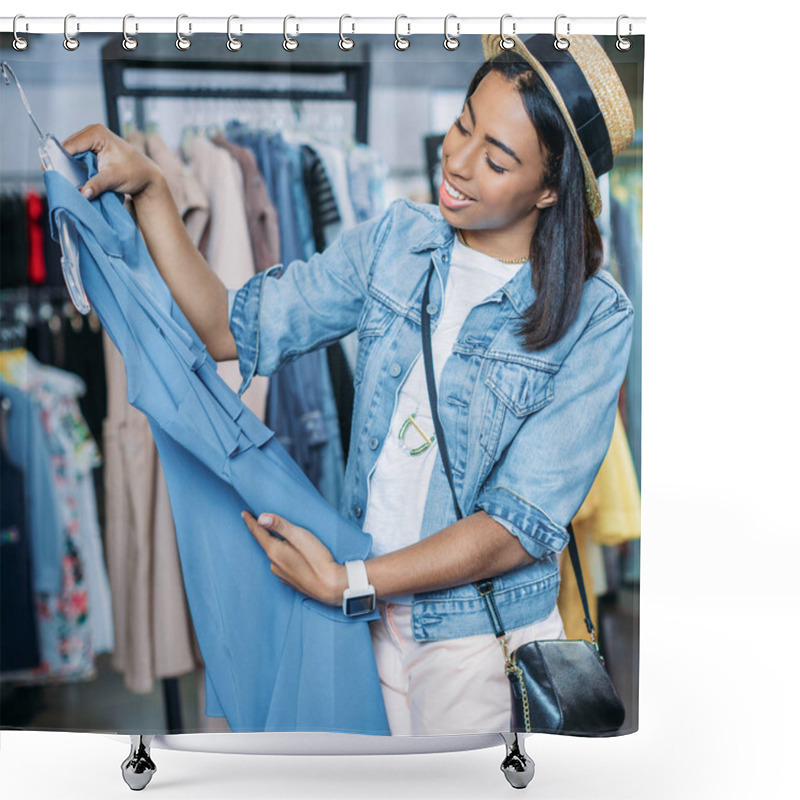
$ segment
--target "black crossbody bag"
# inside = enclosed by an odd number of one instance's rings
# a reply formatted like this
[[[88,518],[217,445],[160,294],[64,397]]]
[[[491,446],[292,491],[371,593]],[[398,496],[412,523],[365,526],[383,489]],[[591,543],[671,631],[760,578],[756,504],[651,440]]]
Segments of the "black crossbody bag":
[[[594,626],[591,619],[572,523],[567,526],[570,537],[568,548],[579,589],[588,631],[592,639],[592,644],[584,640],[540,640],[526,643],[508,655],[505,635],[493,594],[493,583],[490,578],[475,584],[485,603],[492,625],[505,657],[505,670],[510,682],[512,705],[512,732],[537,732],[584,736],[612,735],[619,730],[625,720],[625,710],[607,670],[598,646]],[[457,499],[438,411],[431,345],[430,315],[428,310],[430,281],[435,267],[431,261],[422,303],[422,346],[428,393],[434,426],[443,464],[450,485],[457,519],[463,518]]]

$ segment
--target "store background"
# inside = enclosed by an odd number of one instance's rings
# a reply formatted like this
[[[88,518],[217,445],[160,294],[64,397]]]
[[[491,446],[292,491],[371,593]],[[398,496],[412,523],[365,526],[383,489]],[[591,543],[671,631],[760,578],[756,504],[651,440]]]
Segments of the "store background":
[[[792,241],[798,172],[795,154],[780,147],[792,141],[784,88],[794,71],[790,47],[767,32],[795,30],[799,12],[770,2],[737,16],[724,3],[692,4],[679,0],[664,6],[643,2],[628,8],[609,2],[571,2],[569,6],[512,4],[499,10],[468,0],[449,6],[436,1],[377,9],[366,2],[350,2],[347,7],[306,1],[275,9],[242,0],[235,9],[198,1],[190,6],[140,1],[135,7],[85,1],[79,6],[44,0],[34,7],[3,11],[41,16],[159,15],[353,15],[498,16],[502,13],[614,17],[622,13],[646,16],[644,302],[640,732],[607,741],[533,735],[527,743],[538,772],[527,792],[539,798],[608,798],[793,797],[797,787],[790,774],[797,736],[792,725],[800,706],[798,689],[790,683],[794,627],[800,597],[795,579],[800,528],[790,505],[799,473],[794,459],[800,444],[796,410],[793,302],[800,293],[797,247]],[[511,792],[499,770],[503,748],[455,754],[300,758],[228,756],[153,751],[159,770],[147,791],[171,798],[340,797],[492,798]],[[101,735],[3,731],[0,735],[0,787],[5,797],[110,797],[126,791],[118,768],[128,748]]]

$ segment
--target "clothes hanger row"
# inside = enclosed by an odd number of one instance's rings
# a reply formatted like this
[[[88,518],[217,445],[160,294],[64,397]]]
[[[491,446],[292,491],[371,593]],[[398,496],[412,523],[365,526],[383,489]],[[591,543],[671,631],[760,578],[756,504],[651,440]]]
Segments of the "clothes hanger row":
[[[187,148],[195,136],[201,134],[211,139],[218,133],[224,134],[228,121],[235,121],[245,131],[254,132],[281,133],[287,141],[299,143],[317,141],[349,149],[357,144],[352,130],[353,122],[351,113],[339,113],[342,108],[342,101],[330,102],[275,98],[237,98],[215,97],[163,98],[155,96],[143,98],[144,134],[160,132],[159,114],[162,104],[167,103],[170,116],[180,116],[189,120],[183,127],[180,147]],[[131,130],[140,130],[132,104],[126,103],[121,106],[123,136],[127,136]]]
[[[77,312],[73,304],[63,296],[65,289],[58,287],[32,287],[35,293],[40,289],[43,296],[36,298],[28,297],[29,287],[21,289],[5,289],[0,303],[0,328],[5,331],[15,327],[26,329],[42,322],[47,323],[53,333],[58,333],[62,328],[64,322],[68,322],[76,333],[82,331],[85,317]],[[93,332],[100,331],[100,322],[96,314],[90,312],[87,316],[87,323]]]

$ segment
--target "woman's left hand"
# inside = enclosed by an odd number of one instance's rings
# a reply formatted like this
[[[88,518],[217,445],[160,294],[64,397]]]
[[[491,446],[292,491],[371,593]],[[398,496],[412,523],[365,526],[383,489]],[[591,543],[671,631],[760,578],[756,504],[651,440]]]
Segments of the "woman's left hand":
[[[271,562],[271,571],[285,583],[305,594],[330,605],[341,605],[343,593],[347,585],[346,571],[344,566],[335,561],[330,551],[311,531],[294,524],[274,513],[262,513],[257,520],[249,511],[243,511],[242,516],[248,528],[264,550]],[[276,532],[281,538],[273,535],[272,531]]]

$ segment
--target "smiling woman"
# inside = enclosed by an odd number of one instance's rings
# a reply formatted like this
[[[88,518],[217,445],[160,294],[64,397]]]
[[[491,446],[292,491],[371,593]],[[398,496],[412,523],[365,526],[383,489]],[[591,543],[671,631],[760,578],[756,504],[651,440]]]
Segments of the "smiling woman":
[[[444,178],[440,192],[443,217],[464,233],[464,241],[476,249],[500,259],[525,260],[529,257],[532,237],[537,225],[540,211],[556,203],[558,194],[544,182],[548,153],[543,147],[524,103],[522,89],[498,70],[491,70],[477,83],[477,87],[467,98],[461,113],[445,137],[442,149],[442,170]]]

